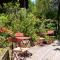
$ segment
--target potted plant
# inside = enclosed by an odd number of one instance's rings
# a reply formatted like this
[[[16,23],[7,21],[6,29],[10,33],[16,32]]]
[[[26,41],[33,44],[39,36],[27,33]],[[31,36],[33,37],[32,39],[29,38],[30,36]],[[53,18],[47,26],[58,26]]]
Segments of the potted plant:
[[[47,33],[47,35],[54,35],[54,30],[48,30]]]
[[[55,36],[45,36],[45,40],[47,41],[47,44],[49,44],[53,43],[54,39],[55,41]]]

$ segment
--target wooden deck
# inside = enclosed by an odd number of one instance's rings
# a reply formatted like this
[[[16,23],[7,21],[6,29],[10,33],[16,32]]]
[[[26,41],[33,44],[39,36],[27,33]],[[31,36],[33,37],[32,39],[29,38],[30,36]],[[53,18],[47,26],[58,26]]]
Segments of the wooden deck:
[[[60,46],[57,46],[47,45],[43,47],[37,46],[30,48],[29,51],[30,52],[32,53],[32,56],[28,58],[25,59],[28,60],[60,60]]]

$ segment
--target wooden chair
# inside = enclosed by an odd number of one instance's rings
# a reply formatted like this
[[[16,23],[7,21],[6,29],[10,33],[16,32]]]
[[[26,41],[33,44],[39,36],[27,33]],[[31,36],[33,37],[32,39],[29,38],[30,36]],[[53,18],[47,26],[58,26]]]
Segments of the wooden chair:
[[[14,57],[14,59],[18,60],[18,59],[21,59],[24,60],[25,59],[25,56],[27,54],[27,51],[29,48],[22,48],[20,44],[23,43],[24,40],[26,40],[26,39],[30,39],[31,37],[24,37],[24,34],[19,32],[18,32],[15,34],[15,37],[11,37],[9,38],[9,41],[11,41],[12,43],[16,43],[17,44],[17,47],[12,49],[12,52]],[[21,55],[24,55],[24,56],[21,58]],[[13,45],[13,44],[12,44]],[[19,54],[20,54],[20,55]],[[25,55],[24,54],[25,54]]]

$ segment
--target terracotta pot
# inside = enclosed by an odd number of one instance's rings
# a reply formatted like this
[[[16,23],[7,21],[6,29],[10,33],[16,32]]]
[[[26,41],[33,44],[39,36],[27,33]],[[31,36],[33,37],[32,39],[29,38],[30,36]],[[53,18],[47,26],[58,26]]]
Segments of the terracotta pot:
[[[47,35],[54,35],[54,30],[48,30],[47,33]]]
[[[19,32],[18,32],[14,35],[17,37],[23,37],[25,35],[23,33]]]
[[[35,43],[34,41],[34,45],[38,45],[37,40]]]

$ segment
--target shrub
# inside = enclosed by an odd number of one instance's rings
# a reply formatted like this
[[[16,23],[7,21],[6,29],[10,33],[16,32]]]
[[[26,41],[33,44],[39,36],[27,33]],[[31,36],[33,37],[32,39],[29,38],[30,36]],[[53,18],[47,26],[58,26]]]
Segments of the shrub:
[[[27,11],[25,8],[22,8],[15,13],[13,12],[13,13],[9,13],[7,16],[6,14],[1,14],[0,20],[1,22],[0,22],[1,24],[0,24],[2,28],[4,26],[4,27],[7,27],[10,30],[12,30],[14,33],[19,31],[19,32],[23,32],[25,35],[30,36],[32,37],[32,40],[37,40],[38,37],[38,34],[35,33],[45,33],[47,31],[47,29],[55,29],[56,26],[53,24],[49,22],[49,23],[47,23],[47,19],[44,19],[44,18],[38,18],[38,17],[36,17],[33,13]],[[47,23],[47,26],[46,26],[46,23]],[[47,27],[47,28],[46,28]],[[45,35],[44,35],[45,36]]]
[[[0,47],[5,47],[9,46],[9,43],[6,39],[7,35],[3,35],[5,34],[4,33],[0,34]]]
[[[2,14],[0,14],[0,27],[6,26],[5,25],[5,24],[8,20],[8,15]]]
[[[8,23],[7,21],[8,25],[6,25],[8,28],[15,32],[18,32],[19,31],[24,33],[25,35],[30,36],[32,37],[32,40],[36,40],[36,36],[37,37],[35,25],[37,21],[35,20],[37,20],[35,16],[33,16],[35,15],[30,12],[28,14],[27,10],[22,8],[22,9],[17,12],[16,14],[14,13],[10,14],[8,18],[9,18],[9,22]],[[9,24],[9,23],[10,23],[11,24]],[[33,37],[33,36],[34,36],[35,37]]]
[[[47,28],[52,30],[56,30],[56,24],[54,23],[48,23],[47,26]]]

